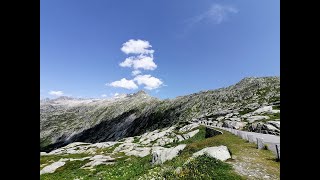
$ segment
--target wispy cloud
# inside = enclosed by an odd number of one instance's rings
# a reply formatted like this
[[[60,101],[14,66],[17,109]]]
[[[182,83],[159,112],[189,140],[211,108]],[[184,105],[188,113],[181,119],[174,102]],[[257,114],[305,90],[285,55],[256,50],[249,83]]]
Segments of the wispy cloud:
[[[201,14],[191,18],[186,21],[191,25],[204,21],[207,21],[214,24],[220,24],[228,19],[229,15],[238,13],[240,11],[235,7],[230,5],[212,4],[208,10]]]
[[[55,96],[62,96],[64,94],[63,91],[50,91],[49,94]]]

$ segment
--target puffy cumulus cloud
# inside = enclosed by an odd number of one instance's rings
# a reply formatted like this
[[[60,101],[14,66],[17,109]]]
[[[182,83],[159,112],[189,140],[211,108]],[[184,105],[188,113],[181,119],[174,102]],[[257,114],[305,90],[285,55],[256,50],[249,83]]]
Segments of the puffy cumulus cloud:
[[[62,96],[64,94],[63,91],[50,91],[49,94],[55,96]]]
[[[133,67],[134,69],[138,69],[153,70],[157,68],[157,66],[155,63],[154,64],[153,57],[145,56],[139,56],[139,59],[134,61],[133,62]]]
[[[142,70],[153,70],[157,68],[157,64],[154,61],[154,55],[153,57],[154,50],[151,49],[151,44],[147,41],[138,39],[138,40],[131,39],[124,43],[121,49],[125,54],[134,54],[134,55],[127,57],[123,62],[119,63],[119,66],[124,67],[128,67],[133,69],[131,75],[136,77],[132,80],[128,80],[124,78],[118,81],[115,81],[107,85],[114,87],[119,87],[129,89],[137,89],[139,85],[144,85],[144,88],[150,90],[159,88],[164,83],[159,79],[150,75],[142,75]]]
[[[154,61],[154,57],[153,56],[154,50],[150,49],[148,49],[152,47],[148,41],[137,39],[139,40],[130,39],[130,40],[123,44],[122,48],[121,49],[124,53],[129,54],[136,54],[135,56],[131,56],[127,58],[122,62],[119,65],[122,67],[127,67],[132,68],[135,70],[141,69],[146,70],[153,70],[157,68],[157,66]],[[136,71],[134,72],[139,72],[137,71]]]
[[[145,85],[145,87],[143,88],[150,90],[159,88],[163,83],[161,80],[150,75],[140,75],[136,76],[133,80],[136,81],[138,85]]]
[[[142,73],[141,72],[140,70],[134,70],[133,72],[132,70],[132,75],[135,76]]]
[[[153,70],[157,68],[157,65],[154,63],[153,58],[152,56],[138,55],[140,56],[132,56],[125,59],[125,61],[121,62],[119,65],[122,67],[131,67],[135,69],[135,70],[140,69],[149,70]]]
[[[137,39],[139,40],[130,39],[130,40],[124,43],[121,49],[125,54],[153,54],[154,52],[155,51],[151,49],[147,49],[152,47],[148,41]]]
[[[118,87],[128,89],[137,89],[138,87],[134,82],[133,80],[128,80],[125,78],[120,79],[122,80],[111,82],[113,83],[107,84],[105,84],[113,87]]]

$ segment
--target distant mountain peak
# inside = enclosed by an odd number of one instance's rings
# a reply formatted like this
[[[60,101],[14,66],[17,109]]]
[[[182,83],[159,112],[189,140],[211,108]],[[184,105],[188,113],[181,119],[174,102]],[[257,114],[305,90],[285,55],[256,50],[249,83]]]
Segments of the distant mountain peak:
[[[61,96],[55,99],[56,100],[71,100],[75,99],[75,98],[67,96]]]

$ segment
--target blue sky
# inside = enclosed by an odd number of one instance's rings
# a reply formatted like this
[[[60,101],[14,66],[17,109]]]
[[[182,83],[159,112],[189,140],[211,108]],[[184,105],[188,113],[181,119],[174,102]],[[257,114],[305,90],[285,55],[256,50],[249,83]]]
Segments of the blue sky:
[[[204,0],[200,1],[188,0],[159,0],[155,1],[145,0],[96,0],[92,1],[84,0],[40,0],[40,98],[54,98],[61,95],[86,98],[111,97],[117,94],[128,93],[144,90],[153,96],[164,99],[232,85],[245,77],[276,76],[280,76],[280,6],[278,0],[222,0]]]

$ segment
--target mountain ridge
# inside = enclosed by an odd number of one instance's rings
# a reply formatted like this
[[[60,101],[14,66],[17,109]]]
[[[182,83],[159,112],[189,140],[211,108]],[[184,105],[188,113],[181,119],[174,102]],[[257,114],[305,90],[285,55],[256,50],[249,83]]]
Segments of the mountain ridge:
[[[128,94],[120,98],[104,99],[91,99],[57,98],[42,102],[40,99],[40,151],[48,151],[76,141],[89,142],[98,142],[110,140],[117,140],[122,138],[141,134],[147,131],[170,126],[178,122],[190,120],[205,115],[213,118],[217,118],[218,114],[226,110],[239,111],[248,107],[252,104],[256,103],[255,108],[280,100],[280,77],[274,76],[269,77],[250,77],[244,78],[236,84],[226,87],[194,93],[169,99],[162,100],[149,95],[144,91]]]

